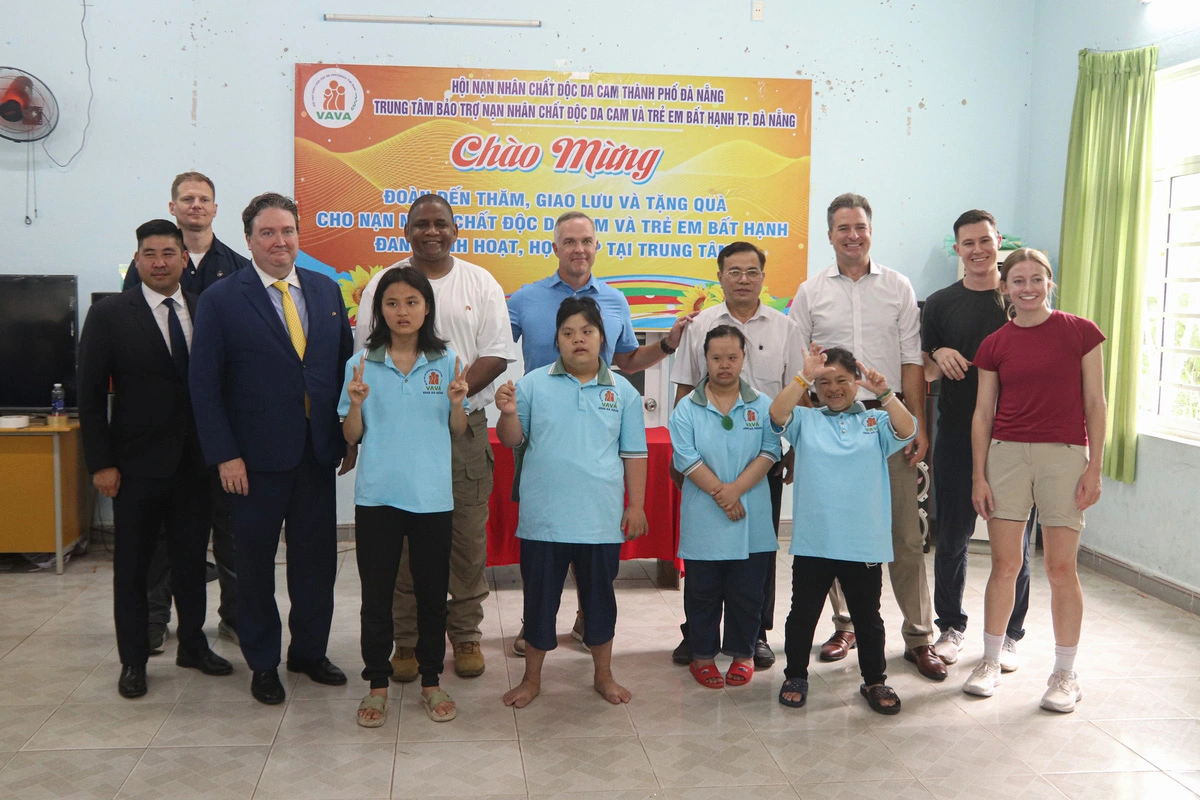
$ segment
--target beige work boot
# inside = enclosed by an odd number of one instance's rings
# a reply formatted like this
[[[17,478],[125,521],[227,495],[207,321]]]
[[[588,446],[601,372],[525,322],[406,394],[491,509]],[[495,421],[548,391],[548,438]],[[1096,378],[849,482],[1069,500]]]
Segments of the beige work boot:
[[[390,661],[393,669],[392,681],[406,683],[414,680],[419,676],[418,664],[415,654],[415,649],[411,647],[402,647],[397,645],[393,656]]]
[[[478,642],[469,641],[454,644],[453,649],[455,665],[455,673],[460,677],[466,678],[480,676],[485,670],[485,660]]]

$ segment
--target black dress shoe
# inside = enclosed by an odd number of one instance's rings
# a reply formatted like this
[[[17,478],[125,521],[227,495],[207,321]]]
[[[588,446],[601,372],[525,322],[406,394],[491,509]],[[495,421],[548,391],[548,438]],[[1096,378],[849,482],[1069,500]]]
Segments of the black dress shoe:
[[[327,658],[313,661],[293,659],[288,659],[286,663],[287,670],[291,672],[297,672],[305,674],[315,682],[327,685],[344,685],[347,681],[346,675]]]
[[[260,702],[267,705],[275,705],[283,702],[286,696],[283,686],[280,681],[277,669],[253,672],[251,690],[253,697]]]
[[[126,698],[135,698],[143,696],[147,693],[146,667],[143,665],[139,666],[123,665],[118,684],[118,690],[120,695]]]
[[[753,658],[754,664],[757,669],[764,669],[772,667],[776,660],[776,656],[769,644],[765,639],[760,639],[756,641]]]
[[[206,649],[201,653],[188,653],[182,650],[177,651],[176,665],[180,667],[197,669],[206,675],[219,676],[229,675],[234,671],[231,663],[214,652],[210,649]]]
[[[688,639],[684,638],[672,653],[672,662],[678,665],[685,666],[691,665],[692,660],[692,649]]]

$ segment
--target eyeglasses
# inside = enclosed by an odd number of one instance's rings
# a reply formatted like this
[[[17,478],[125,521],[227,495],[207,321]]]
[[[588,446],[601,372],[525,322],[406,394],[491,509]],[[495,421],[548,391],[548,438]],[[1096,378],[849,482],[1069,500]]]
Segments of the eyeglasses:
[[[763,276],[764,272],[762,270],[752,268],[744,271],[735,268],[724,271],[724,274],[734,281],[740,280],[743,276],[750,280],[755,280]]]

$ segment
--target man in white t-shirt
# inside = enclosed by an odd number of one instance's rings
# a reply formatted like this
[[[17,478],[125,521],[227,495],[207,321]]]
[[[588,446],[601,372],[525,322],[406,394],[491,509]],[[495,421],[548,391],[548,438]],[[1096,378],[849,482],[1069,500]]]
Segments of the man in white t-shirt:
[[[451,597],[447,609],[447,634],[453,648],[456,672],[461,678],[481,675],[486,667],[480,645],[483,602],[489,594],[486,579],[488,501],[492,490],[493,459],[484,408],[493,401],[496,380],[515,359],[503,289],[491,274],[483,268],[450,255],[458,233],[450,203],[435,194],[426,194],[413,201],[403,230],[413,252],[411,257],[387,268],[411,265],[420,269],[430,281],[435,296],[435,328],[468,367],[468,430],[452,439],[454,508],[449,590]],[[415,648],[417,640],[416,605],[406,548],[397,579],[393,610],[396,651],[392,659],[393,680],[410,682],[418,676]],[[375,289],[385,269],[364,287],[359,306],[355,334],[355,351],[363,348],[372,327]]]
[[[704,345],[708,332],[719,325],[730,325],[740,330],[746,338],[746,353],[742,376],[754,389],[772,398],[778,395],[783,384],[802,369],[804,355],[795,325],[787,316],[762,302],[760,297],[764,287],[766,255],[752,243],[741,241],[726,245],[717,256],[718,277],[724,296],[724,302],[702,310],[684,332],[672,368],[671,379],[677,386],[675,404],[691,393],[707,373]],[[754,656],[755,668],[764,669],[773,665],[776,657],[767,640],[767,632],[773,628],[775,597],[775,563],[772,559],[768,572]],[[777,536],[783,484],[789,482],[794,453],[790,452],[772,469],[767,478],[771,494],[773,523]],[[691,649],[687,637],[687,621],[681,625],[683,640],[671,656],[677,664],[691,663]]]

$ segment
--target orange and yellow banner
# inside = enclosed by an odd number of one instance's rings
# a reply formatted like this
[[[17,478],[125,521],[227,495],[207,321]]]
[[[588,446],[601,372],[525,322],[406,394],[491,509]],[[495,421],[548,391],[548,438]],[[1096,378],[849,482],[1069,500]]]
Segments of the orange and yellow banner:
[[[730,241],[748,240],[768,253],[765,301],[782,310],[807,272],[812,82],[797,80],[314,64],[296,65],[295,191],[302,215],[300,264],[340,280],[353,316],[359,292],[372,273],[409,255],[403,231],[409,205],[418,195],[434,191],[452,204],[460,234],[454,254],[489,269],[508,294],[557,270],[551,247],[554,218],[569,210],[583,211],[594,219],[600,246],[593,273],[626,294],[639,329],[668,328],[679,314],[722,300],[716,280],[716,253]]]

